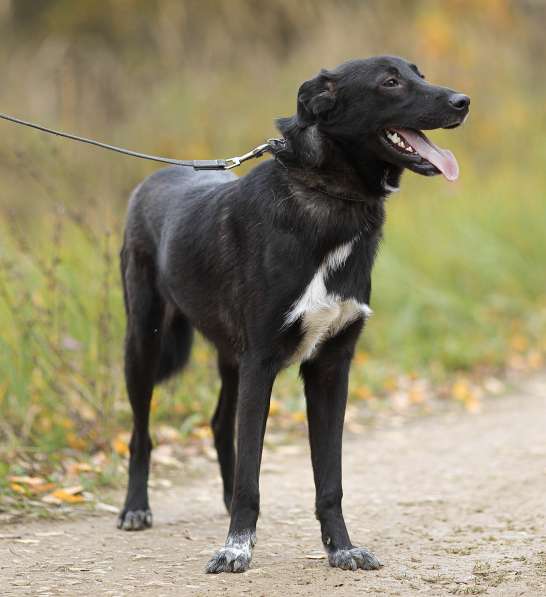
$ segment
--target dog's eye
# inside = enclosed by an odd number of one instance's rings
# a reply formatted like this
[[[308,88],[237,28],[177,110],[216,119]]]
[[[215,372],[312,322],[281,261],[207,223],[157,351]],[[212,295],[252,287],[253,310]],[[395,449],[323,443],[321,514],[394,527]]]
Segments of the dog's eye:
[[[396,78],[392,77],[384,81],[382,85],[385,87],[394,87],[399,86],[400,83],[399,82]]]

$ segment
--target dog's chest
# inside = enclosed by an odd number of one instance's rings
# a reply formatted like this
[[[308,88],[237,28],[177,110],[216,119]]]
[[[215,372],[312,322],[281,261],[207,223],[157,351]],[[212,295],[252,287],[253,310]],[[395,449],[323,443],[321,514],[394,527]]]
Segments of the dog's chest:
[[[299,346],[292,357],[292,361],[304,361],[312,358],[321,344],[326,340],[334,336],[349,324],[360,317],[366,317],[370,315],[371,311],[368,305],[360,302],[354,298],[343,298],[334,292],[328,291],[326,281],[332,273],[343,268],[352,251],[356,238],[330,252],[323,261],[310,282],[298,300],[294,303],[286,317],[285,326],[300,320],[303,333]]]

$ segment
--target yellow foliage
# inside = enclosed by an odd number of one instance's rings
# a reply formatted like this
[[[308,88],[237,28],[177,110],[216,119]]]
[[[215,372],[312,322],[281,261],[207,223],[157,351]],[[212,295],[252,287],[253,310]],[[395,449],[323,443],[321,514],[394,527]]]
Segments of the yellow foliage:
[[[202,425],[204,426],[197,427],[192,431],[192,435],[196,438],[201,440],[210,438],[212,436],[212,432],[210,426],[206,425]]]
[[[510,341],[510,345],[513,350],[517,352],[521,352],[525,351],[528,347],[528,340],[524,335],[518,334],[512,337]]]
[[[430,13],[426,12],[417,23],[417,28],[420,34],[419,38],[423,47],[423,51],[428,55],[438,58],[446,55],[452,50],[454,43],[454,39],[452,29],[444,14],[434,12]]]
[[[39,430],[44,433],[48,433],[52,429],[53,425],[53,421],[52,421],[51,417],[50,417],[43,415],[37,420],[36,424]]]
[[[60,418],[59,423],[61,427],[67,430],[70,430],[74,428],[74,422],[70,419],[71,418],[65,417],[61,419]]]
[[[35,306],[40,307],[44,307],[46,303],[45,303],[43,295],[39,292],[34,292],[32,295],[32,302]]]
[[[301,423],[305,421],[306,419],[306,415],[304,411],[296,411],[291,414],[291,417],[294,422]]]
[[[65,466],[66,470],[69,475],[76,475],[80,473],[94,473],[99,472],[100,469],[85,462],[72,462]]]
[[[391,376],[391,377],[386,378],[383,383],[383,387],[385,391],[390,392],[391,392],[395,391],[398,387],[398,382],[396,378]]]
[[[26,494],[27,492],[27,490],[21,485],[17,483],[10,483],[10,487],[12,491],[17,492],[15,493]]]
[[[528,364],[530,368],[535,369],[541,369],[544,365],[544,358],[542,354],[538,351],[534,350],[529,353],[527,357]]]
[[[125,433],[121,433],[116,436],[112,442],[112,448],[118,455],[123,456],[129,456],[128,435]]]
[[[74,432],[70,431],[66,436],[66,440],[69,447],[76,450],[83,450],[88,446],[85,440]]]
[[[425,394],[422,388],[414,386],[409,390],[408,395],[410,402],[416,404],[420,404],[424,402],[426,398]]]
[[[209,361],[210,353],[204,345],[201,345],[194,350],[192,354],[192,359],[194,359],[197,363],[202,365],[205,364]]]
[[[364,385],[359,387],[354,390],[354,394],[358,399],[363,400],[367,400],[371,398],[372,398],[372,393],[369,387]]]
[[[281,404],[278,400],[274,399],[271,399],[270,404],[269,415],[274,416],[278,415],[281,411]]]
[[[455,399],[463,402],[467,400],[471,397],[471,389],[469,384],[466,380],[460,379],[453,384],[451,392]]]
[[[10,486],[11,490],[22,495],[29,496],[36,494],[44,493],[53,490],[56,484],[45,481],[42,477],[18,476],[11,476],[7,478],[10,480]]]
[[[479,399],[479,393],[477,389],[471,386],[471,385],[466,379],[460,379],[453,384],[451,392],[455,399],[462,402],[465,408],[472,413],[478,413],[481,409],[481,403]]]
[[[363,351],[358,351],[355,356],[354,361],[355,365],[364,365],[369,359],[369,354]]]
[[[53,503],[61,503],[76,504],[81,503],[86,501],[83,495],[81,495],[81,488],[79,487],[75,488],[58,489],[49,494],[43,498],[45,501]]]

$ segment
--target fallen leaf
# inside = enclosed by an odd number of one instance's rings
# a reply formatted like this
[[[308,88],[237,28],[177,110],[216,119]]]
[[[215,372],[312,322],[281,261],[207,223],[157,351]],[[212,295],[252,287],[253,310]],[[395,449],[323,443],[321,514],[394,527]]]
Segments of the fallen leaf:
[[[192,432],[192,436],[196,437],[198,439],[207,439],[211,437],[212,435],[212,431],[210,427],[208,426],[203,426],[199,427],[196,427]]]
[[[72,475],[76,475],[80,473],[84,473],[89,472],[95,473],[100,472],[100,469],[85,462],[71,462],[65,466],[67,474]]]
[[[73,504],[85,502],[85,497],[81,493],[84,489],[80,486],[74,486],[76,487],[71,487],[59,489],[43,497],[42,500],[47,503],[57,504],[68,503]]]
[[[44,479],[39,477],[21,476],[8,476],[8,480],[15,483],[33,486],[38,485],[45,483]]]
[[[77,450],[82,450],[86,448],[87,444],[84,439],[83,439],[73,431],[67,432],[66,439],[67,443],[72,449]]]
[[[17,493],[21,494],[25,494],[27,493],[27,489],[21,485],[17,483],[12,482],[10,485],[11,490]]]
[[[421,404],[426,400],[425,394],[422,388],[415,386],[409,390],[408,395],[410,402],[416,404]]]
[[[129,456],[129,449],[128,445],[127,434],[121,433],[116,436],[112,442],[112,448],[118,455],[123,456]]]
[[[95,508],[96,510],[108,512],[117,514],[119,512],[119,508],[112,505],[105,503],[99,502],[95,504]]]

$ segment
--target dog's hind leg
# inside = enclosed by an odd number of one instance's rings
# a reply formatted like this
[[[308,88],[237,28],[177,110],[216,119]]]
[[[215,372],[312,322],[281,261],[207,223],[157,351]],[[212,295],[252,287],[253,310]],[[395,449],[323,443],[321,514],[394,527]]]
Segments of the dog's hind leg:
[[[362,325],[362,321],[357,321],[325,343],[316,357],[302,364],[301,371],[305,386],[311,453],[316,492],[316,515],[321,525],[322,539],[331,566],[346,569],[376,569],[380,567],[380,563],[372,553],[363,548],[354,547],[350,540],[342,513],[342,469],[341,465],[342,449],[342,436],[347,395],[349,370],[355,344]]]
[[[259,512],[259,475],[263,444],[263,440],[270,401],[271,390],[277,370],[267,361],[246,356],[241,362],[239,369],[239,382],[237,410],[237,454],[233,497],[231,507],[231,522],[225,545],[214,554],[207,566],[207,573],[229,572],[243,572],[249,568],[252,555],[252,550],[256,541],[256,525]]]
[[[125,530],[138,530],[150,527],[152,523],[152,516],[149,506],[147,489],[150,458],[152,446],[149,434],[149,420],[150,406],[155,379],[158,371],[161,342],[161,327],[164,308],[162,300],[156,288],[155,269],[152,261],[149,257],[123,249],[122,254],[122,273],[127,316],[127,324],[125,344],[125,374],[127,390],[133,413],[133,428],[130,446],[129,479],[126,501],[118,520],[118,528]]]
[[[218,364],[222,384],[218,404],[211,422],[223,484],[224,496],[224,502],[228,511],[230,511],[233,492],[233,482],[235,463],[234,433],[238,386],[238,366],[229,364],[219,355]]]

